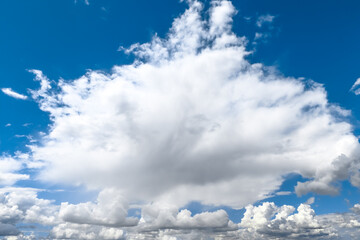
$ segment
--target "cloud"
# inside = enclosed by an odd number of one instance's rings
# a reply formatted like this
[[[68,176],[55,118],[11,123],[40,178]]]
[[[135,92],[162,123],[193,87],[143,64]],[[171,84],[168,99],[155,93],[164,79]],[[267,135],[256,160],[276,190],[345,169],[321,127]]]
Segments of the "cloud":
[[[333,161],[329,167],[319,170],[316,177],[313,180],[305,182],[298,182],[295,190],[296,194],[300,196],[308,193],[309,192],[315,192],[319,194],[326,195],[337,195],[339,192],[339,188],[333,184],[334,180],[342,180],[349,179],[353,186],[359,187],[360,180],[359,171],[359,154],[357,148],[353,154],[353,158],[350,158],[343,154],[338,157]]]
[[[38,238],[33,234],[28,235],[20,234],[16,236],[7,236],[3,238],[6,240],[34,240]]]
[[[352,210],[354,212],[324,214],[322,215],[316,215],[313,209],[307,204],[302,204],[297,208],[297,212],[294,213],[295,209],[293,206],[284,205],[282,206],[277,206],[271,202],[266,202],[258,206],[250,205],[246,207],[246,211],[239,225],[240,229],[238,232],[240,239],[307,239],[355,239],[360,233],[360,225],[359,204],[355,204]]]
[[[148,204],[142,208],[141,218],[138,225],[119,228],[116,227],[104,226],[97,224],[89,224],[84,222],[90,222],[83,219],[77,223],[65,222],[59,224],[53,227],[51,231],[51,235],[52,239],[62,239],[66,238],[75,239],[161,239],[183,239],[206,238],[215,236],[219,237],[230,236],[237,236],[238,226],[230,221],[227,214],[224,210],[220,210],[213,212],[205,212],[197,214],[193,216],[189,210],[185,209],[179,211],[175,206],[166,206],[162,204]],[[97,215],[97,211],[92,211],[90,214]],[[115,210],[113,213],[116,214]]]
[[[359,89],[360,82],[360,78],[358,78],[351,88],[350,91],[354,92],[356,94],[354,95],[359,95],[360,93],[360,87]]]
[[[26,100],[28,97],[24,95],[18,93],[14,91],[10,88],[1,88],[1,91],[5,94],[9,96],[17,99]]]
[[[10,224],[4,224],[0,223],[0,236],[7,236],[18,235],[20,233],[19,230],[16,229],[16,227]]]
[[[290,195],[293,193],[289,191],[278,191],[280,192],[276,192],[275,195],[279,196],[283,196]]]
[[[351,209],[353,212],[360,215],[360,204],[355,204]]]
[[[225,211],[221,209],[216,211],[193,214],[187,209],[178,209],[174,204],[152,203],[141,206],[141,218],[133,225],[125,226],[124,222],[128,221],[132,218],[125,218],[127,211],[121,194],[113,189],[107,189],[99,193],[96,203],[89,202],[76,204],[63,203],[60,207],[54,201],[38,198],[36,190],[23,188],[2,188],[0,198],[0,235],[5,236],[9,239],[37,239],[36,235],[21,233],[21,223],[35,223],[50,226],[48,238],[55,239],[247,239],[349,239],[349,235],[353,238],[359,234],[360,220],[358,213],[359,204],[355,204],[352,212],[337,214],[316,215],[314,211],[309,204],[301,204],[296,208],[289,205],[276,206],[273,202],[265,202],[257,206],[251,205],[246,206],[244,215],[238,225],[232,222]],[[315,199],[311,198],[306,203],[311,203]]]
[[[352,207],[353,212],[339,213],[326,214],[317,216],[319,223],[325,227],[334,229],[336,231],[337,235],[336,239],[356,239],[358,235],[359,237],[360,231],[360,218],[358,210],[359,204],[355,204],[353,208]]]
[[[24,168],[21,156],[9,157],[11,156],[2,155],[4,156],[0,156],[0,185],[2,186],[6,186],[11,185],[20,180],[25,180],[29,179],[29,175],[17,173],[19,171]]]
[[[125,233],[123,230],[115,228],[110,228],[85,224],[62,223],[54,227],[51,231],[51,239],[125,239]]]
[[[254,41],[251,43],[256,44],[260,41],[263,41],[261,42],[265,43],[267,42],[267,38],[268,40],[272,35],[272,33],[270,32],[261,32],[263,33],[256,32],[254,37]]]
[[[21,235],[19,223],[34,223],[51,226],[50,239],[226,239],[326,239],[357,235],[360,224],[359,206],[355,205],[351,213],[316,216],[310,205],[316,200],[312,198],[296,208],[289,205],[277,206],[269,201],[256,206],[252,204],[275,194],[285,195],[293,192],[277,192],[287,174],[296,172],[309,181],[296,183],[295,194],[302,195],[312,192],[331,195],[339,192],[336,182],[349,179],[354,186],[360,187],[359,144],[347,119],[349,111],[328,102],[326,91],[323,86],[314,82],[284,76],[259,63],[252,63],[247,60],[246,39],[232,33],[232,17],[237,13],[230,1],[212,0],[208,18],[203,16],[203,5],[197,1],[189,1],[189,7],[184,14],[175,19],[169,32],[164,39],[155,35],[149,43],[136,43],[122,50],[135,56],[134,64],[114,66],[110,73],[93,70],[73,81],[50,81],[41,70],[30,70],[40,85],[40,89],[30,91],[42,111],[49,112],[51,122],[48,132],[40,135],[39,143],[31,143],[28,154],[17,153],[14,157],[4,156],[0,158],[0,183],[5,186],[30,177],[20,172],[26,167],[37,172],[36,178],[47,183],[78,185],[101,191],[95,202],[67,203],[57,204],[53,201],[39,198],[36,189],[0,188],[0,235],[16,235],[7,239],[32,239],[36,237]],[[232,222],[225,210],[193,214],[182,206],[192,201],[213,206],[228,206],[239,209],[245,207],[245,214],[239,224]],[[139,204],[141,219],[129,216],[129,204]],[[272,15],[259,16],[260,27],[274,20]]]
[[[358,139],[352,134],[352,127],[346,120],[343,109],[328,102],[326,92],[322,85],[309,81],[282,76],[257,63],[253,64],[246,59],[245,39],[237,36],[231,31],[232,17],[236,12],[230,1],[212,1],[209,21],[202,18],[202,4],[192,0],[188,10],[175,20],[166,38],[162,39],[155,35],[151,42],[142,44],[136,43],[125,51],[136,56],[134,64],[113,67],[111,74],[93,70],[76,80],[52,82],[39,70],[31,70],[41,85],[40,89],[31,92],[43,111],[49,112],[51,121],[50,130],[41,140],[41,144],[30,146],[33,164],[42,163],[38,178],[48,182],[82,185],[96,189],[117,188],[129,202],[170,202],[180,207],[191,201],[196,201],[210,205],[224,205],[240,208],[265,198],[277,190],[287,173],[297,173],[312,180],[305,183],[299,183],[296,189],[298,196],[311,191],[323,194],[335,194],[339,190],[332,183],[351,177],[356,184]]]
[[[136,228],[137,232],[143,232],[156,231],[160,229],[180,229],[184,230],[188,229],[211,229],[221,231],[237,230],[236,225],[229,220],[227,213],[223,210],[218,210],[214,212],[203,212],[192,216],[192,214],[189,210],[185,209],[180,211],[174,206],[157,203],[153,204],[150,204],[142,207],[142,215],[139,224]]]
[[[107,189],[100,192],[96,204],[89,202],[85,203],[81,203],[76,205],[66,203],[62,203],[59,214],[62,219],[67,222],[82,224],[100,225],[107,226],[117,227],[132,226],[137,225],[138,219],[134,218],[127,218],[127,204],[125,200],[117,190],[111,189]]]
[[[268,14],[264,15],[259,16],[256,22],[256,26],[260,28],[265,24],[268,24],[273,22],[275,18],[275,16]]]
[[[314,203],[315,201],[315,197],[310,197],[306,202],[306,204],[310,205]]]
[[[88,6],[90,5],[90,4],[89,0],[83,0],[84,4]],[[74,0],[74,3],[77,4],[78,0]]]
[[[317,219],[316,219],[314,210],[308,204],[301,204],[297,209],[297,213],[292,213],[296,210],[293,206],[285,205],[278,207],[273,202],[266,202],[261,205],[256,207],[252,205],[246,207],[246,211],[240,225],[243,236],[248,236],[244,238],[247,239],[306,239],[310,238],[315,239],[327,237],[327,239],[336,236],[335,230],[321,225]]]
[[[59,223],[57,215],[59,207],[53,204],[53,201],[37,198],[37,190],[29,188],[0,188],[0,236],[7,236],[6,239],[36,239],[31,237],[31,235],[24,236],[21,232],[21,226],[17,225],[20,223],[32,223],[48,225],[53,225]]]
[[[37,198],[37,192],[31,189],[18,189],[18,191],[13,189],[12,191],[3,193],[0,207],[3,214],[1,214],[0,222],[14,224],[19,222],[34,223],[49,225],[54,224],[58,222],[57,214],[58,210],[58,206],[54,205],[52,200],[41,199]]]

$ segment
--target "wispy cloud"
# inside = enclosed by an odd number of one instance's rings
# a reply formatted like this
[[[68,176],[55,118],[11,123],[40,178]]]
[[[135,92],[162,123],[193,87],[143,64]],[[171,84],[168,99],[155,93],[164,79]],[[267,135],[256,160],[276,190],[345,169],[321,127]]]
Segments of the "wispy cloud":
[[[358,78],[353,85],[350,90],[351,91],[355,93],[353,94],[360,95],[360,78]]]
[[[17,99],[26,100],[28,97],[24,95],[18,93],[14,91],[10,88],[2,88],[1,91],[5,94],[9,96]]]
[[[259,16],[256,22],[256,26],[261,27],[264,25],[264,24],[274,22],[272,21],[276,18],[275,17],[274,15],[266,14],[267,15],[263,15]]]
[[[82,0],[80,1],[85,2],[83,3],[89,6],[90,4],[89,0]],[[78,0],[74,0],[74,3],[77,4]]]

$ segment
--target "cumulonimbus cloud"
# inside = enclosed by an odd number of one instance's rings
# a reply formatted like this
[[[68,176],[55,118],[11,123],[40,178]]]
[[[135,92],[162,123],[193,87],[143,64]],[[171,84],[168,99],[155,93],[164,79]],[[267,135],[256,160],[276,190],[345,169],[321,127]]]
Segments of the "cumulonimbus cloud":
[[[258,63],[251,64],[246,58],[250,53],[246,51],[245,39],[232,32],[232,17],[236,12],[231,2],[213,0],[208,21],[202,18],[202,3],[192,0],[187,11],[175,20],[167,36],[162,39],[155,35],[151,42],[133,45],[124,51],[137,56],[133,64],[114,66],[111,73],[92,71],[73,81],[59,80],[54,87],[40,70],[32,70],[41,85],[41,89],[31,92],[41,109],[50,113],[51,129],[41,140],[41,144],[31,146],[33,165],[42,166],[38,178],[48,181],[82,185],[92,188],[116,188],[130,201],[174,203],[177,207],[192,201],[198,201],[205,204],[226,205],[238,208],[262,199],[277,190],[287,173],[297,173],[312,180],[298,185],[296,189],[299,195],[312,191],[324,194],[337,194],[332,182],[352,177],[354,184],[358,178],[357,171],[358,139],[353,135],[351,126],[345,119],[344,110],[328,102],[326,92],[323,86],[314,82],[283,76]]]

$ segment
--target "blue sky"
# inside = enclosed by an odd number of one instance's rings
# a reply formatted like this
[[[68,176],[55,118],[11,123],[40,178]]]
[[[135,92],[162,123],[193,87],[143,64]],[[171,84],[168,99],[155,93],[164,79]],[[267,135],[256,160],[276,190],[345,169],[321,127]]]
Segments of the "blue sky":
[[[36,239],[42,237],[54,239],[83,239],[92,235],[96,239],[159,239],[169,237],[176,239],[215,238],[218,231],[225,238],[259,239],[280,236],[295,239],[310,226],[317,230],[304,236],[321,239],[346,238],[358,233],[356,227],[359,222],[360,150],[358,141],[360,112],[356,81],[360,77],[358,56],[360,55],[358,24],[360,3],[356,1],[268,1],[262,0],[206,1],[125,1],[95,0],[13,1],[8,0],[0,2],[0,152],[1,205],[5,209],[16,209],[20,212],[0,211],[1,236],[5,239]],[[35,226],[33,231],[22,231],[21,224]],[[287,230],[282,232],[277,228],[280,220]],[[31,204],[25,204],[18,199],[27,199]]]

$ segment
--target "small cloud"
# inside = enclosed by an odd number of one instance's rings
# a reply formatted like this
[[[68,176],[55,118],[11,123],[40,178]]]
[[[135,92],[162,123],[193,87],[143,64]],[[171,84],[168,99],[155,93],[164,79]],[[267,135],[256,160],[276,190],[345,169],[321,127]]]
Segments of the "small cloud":
[[[30,143],[34,143],[38,141],[31,136],[26,136]]]
[[[6,127],[10,127],[11,125],[12,124],[8,123],[4,126]]]
[[[310,205],[314,203],[315,202],[315,198],[314,197],[310,197],[306,202],[306,204]]]
[[[273,21],[275,17],[275,16],[268,14],[264,15],[259,16],[256,22],[256,24],[259,28],[263,26],[265,23],[269,23],[273,22]]]
[[[244,16],[243,19],[248,22],[250,22],[252,19],[252,17],[248,16]]]
[[[256,32],[255,35],[254,40],[257,40],[263,37],[263,33]]]
[[[21,126],[26,127],[27,127],[33,124],[31,123],[25,123]]]
[[[288,191],[280,191],[275,194],[278,196],[283,196],[292,194],[292,192]]]
[[[84,0],[83,2],[87,5],[89,6],[90,5],[89,0]],[[78,0],[74,0],[74,3],[77,4]]]
[[[358,78],[351,88],[350,91],[354,92],[355,95],[360,95],[360,78]]]
[[[355,204],[351,209],[351,211],[357,214],[360,214],[360,204]]]
[[[2,88],[1,91],[5,94],[9,96],[17,99],[26,100],[28,97],[24,95],[18,93],[14,91],[10,88]]]
[[[256,32],[254,37],[254,41],[251,43],[255,45],[259,43],[267,43],[269,38],[273,37],[272,36],[271,32],[264,32],[262,33]]]
[[[18,138],[26,138],[27,136],[26,135],[22,135],[16,134],[15,137]]]

